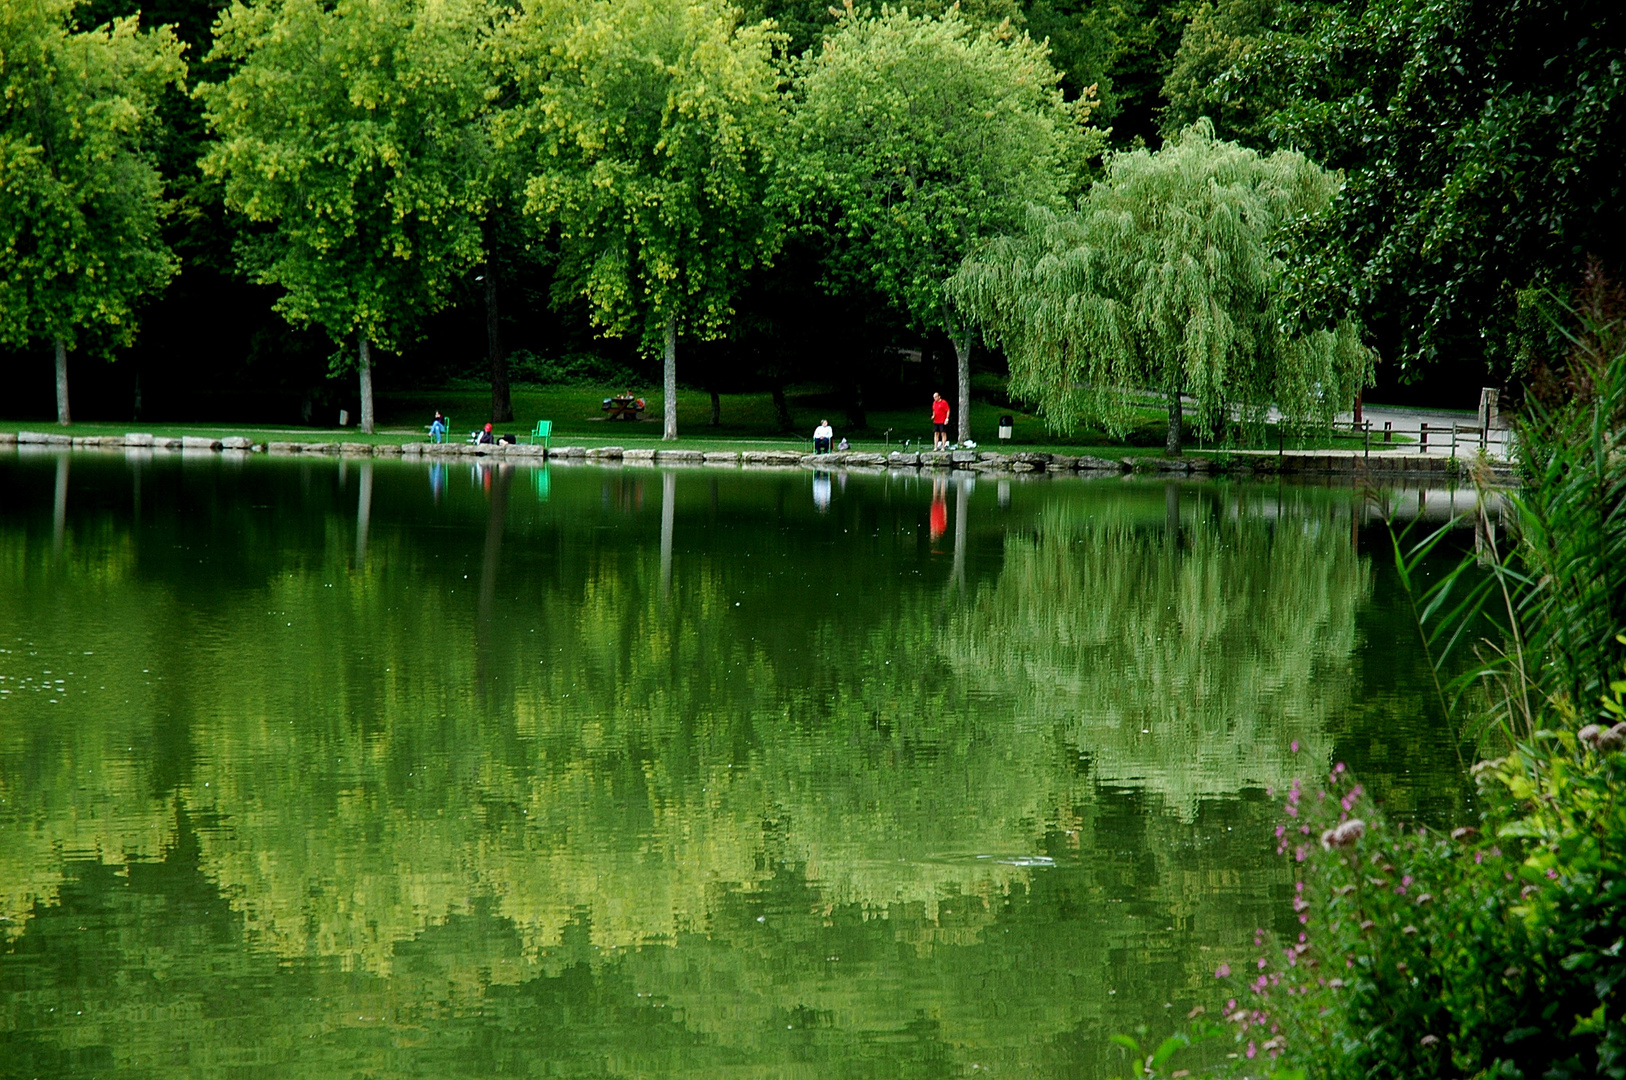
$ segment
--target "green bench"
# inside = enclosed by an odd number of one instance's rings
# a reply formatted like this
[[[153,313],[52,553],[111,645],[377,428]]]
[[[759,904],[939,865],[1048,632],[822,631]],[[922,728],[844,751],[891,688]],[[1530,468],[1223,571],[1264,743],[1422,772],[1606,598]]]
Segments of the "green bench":
[[[527,435],[522,437],[529,443],[534,445],[537,440],[541,440],[542,444],[547,447],[551,438],[552,422],[545,420],[539,420],[532,431]]]

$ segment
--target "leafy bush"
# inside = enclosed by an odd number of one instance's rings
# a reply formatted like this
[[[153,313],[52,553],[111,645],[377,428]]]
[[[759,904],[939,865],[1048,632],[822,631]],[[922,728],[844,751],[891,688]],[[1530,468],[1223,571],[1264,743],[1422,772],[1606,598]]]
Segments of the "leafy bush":
[[[1299,868],[1292,904],[1300,930],[1290,939],[1260,934],[1261,953],[1223,971],[1225,981],[1239,984],[1225,1014],[1245,1049],[1241,1060],[1297,1067],[1313,1077],[1571,1077],[1626,1074],[1619,986],[1625,973],[1626,853],[1617,842],[1626,835],[1626,757],[1566,732],[1543,732],[1533,745],[1477,768],[1487,828],[1461,827],[1446,835],[1385,820],[1341,765],[1307,786],[1296,782],[1286,796],[1278,851]],[[1607,708],[1626,719],[1626,681],[1620,681]]]
[[[615,361],[591,354],[573,354],[560,357],[545,357],[521,348],[509,355],[509,374],[511,383],[535,385],[589,385],[603,387],[607,392],[647,387],[647,376]]]
[[[1519,433],[1526,483],[1511,496],[1519,542],[1476,579],[1466,565],[1416,599],[1422,639],[1437,665],[1478,618],[1491,618],[1500,631],[1480,644],[1479,664],[1441,694],[1441,705],[1498,756],[1475,765],[1481,819],[1445,834],[1384,818],[1340,764],[1286,792],[1277,850],[1294,868],[1293,934],[1256,936],[1259,952],[1215,971],[1235,992],[1223,1013],[1240,1046],[1235,1059],[1243,1072],[1301,1072],[1313,1078],[1440,1077],[1626,1077],[1626,711],[1626,477],[1626,322],[1600,315],[1626,306],[1584,301],[1566,372],[1533,398]],[[1397,565],[1408,588],[1416,558],[1440,540],[1440,533],[1407,551],[1396,541]]]

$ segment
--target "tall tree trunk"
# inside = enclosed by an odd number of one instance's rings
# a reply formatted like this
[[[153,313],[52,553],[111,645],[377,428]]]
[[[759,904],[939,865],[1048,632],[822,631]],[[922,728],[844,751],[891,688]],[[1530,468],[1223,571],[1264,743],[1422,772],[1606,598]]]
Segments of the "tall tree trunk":
[[[1170,390],[1168,397],[1168,423],[1165,448],[1167,457],[1181,456],[1182,448],[1183,407],[1180,390]]]
[[[666,326],[663,372],[664,412],[664,425],[663,440],[671,441],[678,439],[677,407],[676,353],[677,331],[675,313],[668,315]]]
[[[132,411],[132,420],[137,421],[141,420],[142,404],[141,371],[138,363],[134,372]]]
[[[793,430],[794,424],[792,415],[788,405],[783,380],[776,380],[772,385],[771,390],[772,400],[775,408],[776,418],[781,431],[786,432]]]
[[[867,414],[864,400],[862,383],[856,380],[851,384],[847,398],[846,415],[848,427],[856,431],[867,428]]]
[[[483,269],[487,343],[490,366],[491,400],[491,420],[494,424],[510,422],[514,419],[510,392],[508,362],[501,341],[499,318],[497,280],[494,265],[488,260]]]
[[[963,443],[971,438],[970,412],[971,406],[970,361],[972,342],[971,333],[968,329],[953,339],[956,356],[957,397],[956,416],[956,442]]]
[[[71,424],[66,344],[64,340],[57,338],[54,343],[55,353],[56,401],[59,424],[66,426]]]
[[[359,370],[361,401],[361,432],[368,434],[374,433],[374,409],[371,354],[369,341],[364,335],[358,335],[359,343]]]
[[[711,413],[710,426],[715,427],[720,425],[720,396],[717,390],[714,388],[710,390],[711,406]]]

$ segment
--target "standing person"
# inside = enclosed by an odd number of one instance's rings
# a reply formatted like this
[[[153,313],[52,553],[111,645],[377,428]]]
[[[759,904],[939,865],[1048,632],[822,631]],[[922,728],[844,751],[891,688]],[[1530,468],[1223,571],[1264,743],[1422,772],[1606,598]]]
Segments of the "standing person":
[[[939,393],[934,392],[932,396],[932,403],[931,412],[933,427],[933,446],[934,450],[946,449],[949,444],[948,431],[948,424],[950,416],[950,404]]]
[[[830,451],[833,438],[833,430],[827,419],[822,419],[813,434],[815,454],[824,454]]]

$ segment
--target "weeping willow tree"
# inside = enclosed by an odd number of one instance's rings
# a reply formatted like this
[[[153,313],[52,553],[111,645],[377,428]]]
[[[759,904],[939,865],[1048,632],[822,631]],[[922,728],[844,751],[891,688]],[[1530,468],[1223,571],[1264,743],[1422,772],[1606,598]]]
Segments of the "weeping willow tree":
[[[1205,119],[1154,153],[1143,149],[1116,155],[1074,213],[1031,207],[1020,234],[1000,238],[966,260],[949,282],[949,295],[1009,356],[1012,393],[1035,402],[1058,431],[1092,420],[1121,435],[1132,421],[1133,390],[1160,390],[1168,400],[1168,454],[1180,453],[1185,395],[1195,400],[1194,426],[1210,437],[1236,424],[1257,429],[1274,405],[1286,418],[1305,423],[1328,423],[1372,378],[1373,355],[1360,342],[1359,326],[1349,317],[1323,319],[1318,326],[1285,304],[1287,265],[1281,253],[1294,232],[1326,210],[1342,180],[1296,152],[1259,153],[1216,138]]]

